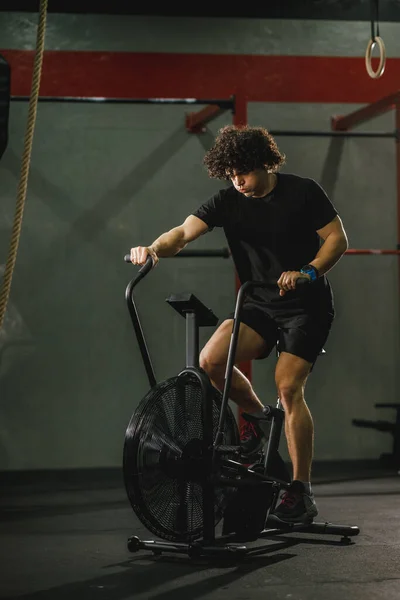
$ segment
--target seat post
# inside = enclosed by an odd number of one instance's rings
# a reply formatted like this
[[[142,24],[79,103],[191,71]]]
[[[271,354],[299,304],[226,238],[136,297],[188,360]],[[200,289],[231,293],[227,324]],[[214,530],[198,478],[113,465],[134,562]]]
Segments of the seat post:
[[[189,310],[185,311],[186,325],[186,367],[199,367],[199,328],[195,311]]]
[[[186,368],[199,368],[199,327],[214,326],[218,324],[218,317],[195,296],[190,291],[178,294],[174,294],[165,300],[175,310],[186,319]]]

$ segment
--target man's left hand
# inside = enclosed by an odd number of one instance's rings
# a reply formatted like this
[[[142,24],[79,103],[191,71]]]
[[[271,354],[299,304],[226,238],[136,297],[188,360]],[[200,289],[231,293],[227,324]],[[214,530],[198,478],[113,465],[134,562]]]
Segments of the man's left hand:
[[[304,278],[306,277],[311,280],[310,275],[296,271],[288,271],[282,273],[277,283],[280,289],[279,296],[284,296],[287,292],[296,289],[296,283],[298,278]]]

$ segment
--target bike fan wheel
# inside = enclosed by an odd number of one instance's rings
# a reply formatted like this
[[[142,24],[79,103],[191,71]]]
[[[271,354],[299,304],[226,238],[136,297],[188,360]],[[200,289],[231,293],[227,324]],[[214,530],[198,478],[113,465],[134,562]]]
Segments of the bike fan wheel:
[[[160,538],[172,541],[188,542],[201,536],[203,528],[203,497],[201,481],[204,475],[204,465],[201,460],[203,430],[202,407],[202,392],[200,383],[195,376],[170,378],[158,384],[148,392],[133,415],[126,432],[124,450],[124,480],[130,502],[135,513],[148,530]],[[223,444],[230,446],[239,444],[239,435],[235,419],[228,405]],[[214,505],[215,525],[221,520],[229,491],[223,487],[214,487]],[[213,435],[215,436],[218,424],[221,400],[221,394],[212,386],[209,400],[212,404],[213,422]]]

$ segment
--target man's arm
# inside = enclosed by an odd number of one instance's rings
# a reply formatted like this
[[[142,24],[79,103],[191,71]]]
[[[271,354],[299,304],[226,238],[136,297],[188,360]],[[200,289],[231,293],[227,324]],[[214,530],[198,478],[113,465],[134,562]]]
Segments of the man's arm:
[[[344,230],[342,222],[338,214],[332,221],[322,228],[316,231],[324,241],[314,259],[309,264],[316,268],[320,276],[326,273],[337,263],[348,247],[348,243],[347,236]],[[284,296],[286,292],[296,288],[296,282],[299,277],[307,277],[311,279],[309,275],[305,275],[297,271],[291,271],[282,273],[277,283],[280,290],[280,296]]]
[[[160,258],[173,256],[180,252],[188,243],[198,238],[208,230],[208,225],[203,221],[194,215],[190,215],[186,219],[183,224],[164,233],[160,236],[148,247],[139,246],[131,249],[131,263],[141,265],[145,263],[148,255],[152,255],[154,267]]]
[[[152,243],[150,247],[154,250],[159,257],[168,257],[173,256],[180,252],[188,243],[194,240],[207,231],[208,225],[203,221],[193,215],[189,215],[182,225],[178,226],[163,234]]]
[[[324,240],[315,258],[309,263],[316,268],[320,276],[328,272],[339,260],[348,248],[348,239],[343,227],[343,223],[338,215],[328,225],[317,231],[318,235]]]

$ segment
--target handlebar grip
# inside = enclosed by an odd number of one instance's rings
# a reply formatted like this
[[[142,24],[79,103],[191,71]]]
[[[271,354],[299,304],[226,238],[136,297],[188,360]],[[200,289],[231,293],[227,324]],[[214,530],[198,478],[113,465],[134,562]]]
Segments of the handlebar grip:
[[[138,273],[143,275],[144,276],[145,275],[152,269],[153,265],[153,260],[151,256],[152,255],[148,255],[145,264],[139,269]],[[128,254],[124,256],[124,261],[127,263],[131,263],[131,258],[129,254]]]
[[[296,281],[296,287],[302,287],[305,285],[310,283],[312,281],[307,277],[299,277]]]
[[[144,265],[140,268],[139,273],[140,274],[145,275],[149,272],[150,272],[153,267],[153,260],[151,255],[148,255],[148,256]]]

